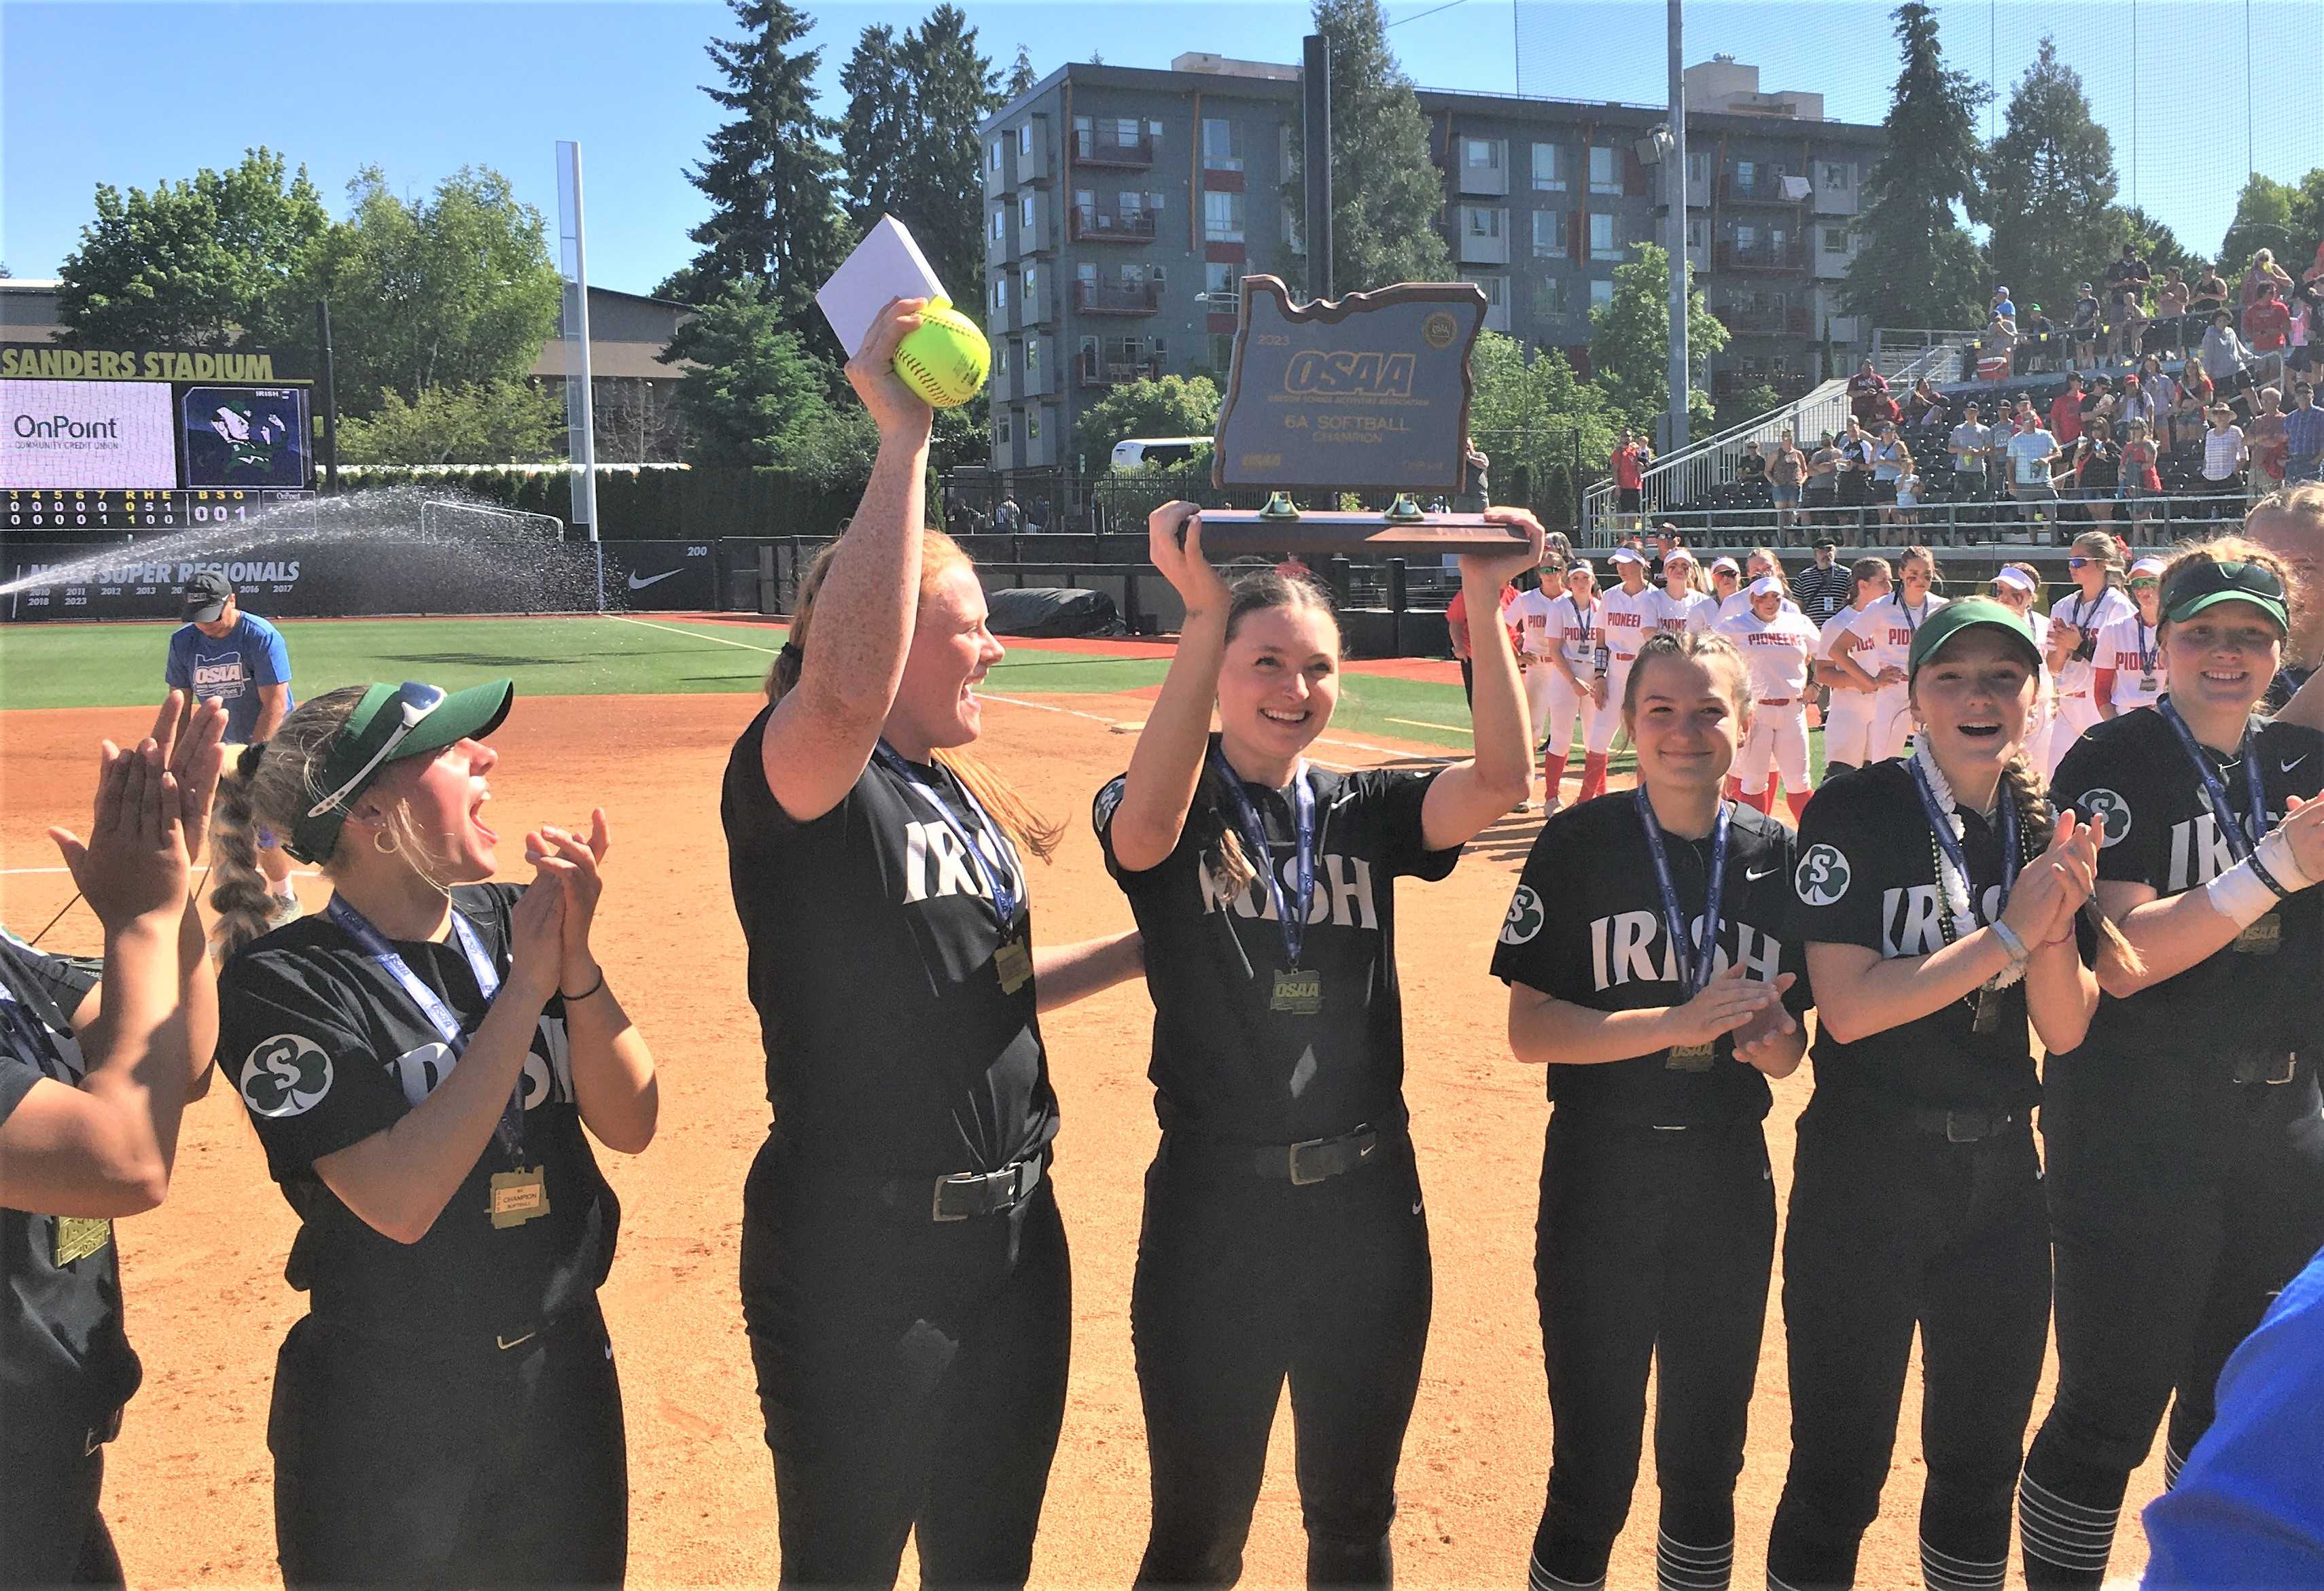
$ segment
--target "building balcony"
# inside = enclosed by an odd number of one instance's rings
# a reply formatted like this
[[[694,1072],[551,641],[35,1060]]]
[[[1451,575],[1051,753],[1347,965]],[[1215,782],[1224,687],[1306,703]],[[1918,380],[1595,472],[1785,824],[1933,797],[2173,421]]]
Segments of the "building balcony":
[[[1732,173],[1723,173],[1719,180],[1719,198],[1721,204],[1747,204],[1797,207],[1803,200],[1787,190],[1783,174],[1756,172],[1748,183]]]
[[[1073,241],[1131,245],[1150,244],[1157,239],[1158,229],[1158,211],[1143,208],[1108,213],[1093,208],[1076,207],[1068,212],[1069,230]]]
[[[1757,303],[1740,303],[1714,309],[1713,313],[1736,336],[1805,338],[1812,335],[1810,312],[1804,308]]]
[[[1078,361],[1076,366],[1077,385],[1086,388],[1102,388],[1129,384],[1144,379],[1160,379],[1164,373],[1163,362],[1158,357],[1138,360]]]
[[[1074,308],[1082,314],[1136,317],[1150,316],[1159,311],[1160,284],[1149,282],[1111,282],[1078,280],[1074,283]]]
[[[1148,170],[1154,164],[1154,141],[1150,135],[1142,133],[1134,137],[1124,138],[1118,129],[1076,130],[1073,161],[1076,165],[1129,170]]]
[[[1820,216],[1852,217],[1859,213],[1858,192],[1857,186],[1852,183],[1840,189],[1819,185],[1814,194],[1813,211]]]
[[[1791,241],[1781,245],[1759,244],[1744,245],[1722,240],[1714,250],[1715,268],[1720,272],[1783,273],[1805,272],[1808,254],[1802,241]]]
[[[1754,368],[1718,369],[1711,374],[1711,391],[1714,401],[1722,402],[1762,385],[1772,388],[1782,400],[1788,402],[1805,396],[1813,384],[1807,375],[1787,372]]]

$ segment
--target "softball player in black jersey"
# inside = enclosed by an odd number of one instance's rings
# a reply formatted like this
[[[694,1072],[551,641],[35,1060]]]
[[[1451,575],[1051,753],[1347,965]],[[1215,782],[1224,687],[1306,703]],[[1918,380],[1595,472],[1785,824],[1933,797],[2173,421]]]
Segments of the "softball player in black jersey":
[[[2055,791],[2104,831],[2098,899],[2145,963],[2140,976],[2112,974],[2086,1043],[2052,1058],[2043,1123],[2056,1259],[2059,1374],[2056,1398],[2027,1457],[2020,1492],[2021,1532],[2029,1586],[2101,1584],[2128,1475],[2144,1460],[2169,1403],[2165,1475],[2171,1477],[2212,1420],[2214,1384],[2228,1355],[2324,1239],[2324,1134],[2313,1047],[2324,1025],[2324,737],[2310,727],[2251,717],[2279,667],[2288,614],[2282,568],[2270,554],[2240,538],[2222,538],[2181,553],[2164,570],[2160,643],[2169,688],[2155,708],[2093,725],[2062,760]]]
[[[1509,1032],[1518,1059],[1545,1063],[1553,1110],[1543,1161],[1536,1273],[1554,1437],[1546,1503],[1529,1563],[1533,1591],[1600,1586],[1637,1481],[1649,1364],[1657,1369],[1656,1475],[1662,1495],[1656,1556],[1661,1584],[1714,1591],[1730,1583],[1734,1498],[1757,1359],[1776,1225],[1773,1188],[1761,1125],[1772,1100],[1764,1075],[1788,1076],[1801,1059],[1802,953],[1788,927],[1794,857],[1790,830],[1720,792],[1752,714],[1748,669],[1731,641],[1700,633],[1656,637],[1641,648],[1621,708],[1638,761],[1640,784],[1553,816],[1536,842],[1501,931],[1491,968],[1510,985]]]
[[[1290,1383],[1311,1586],[1387,1585],[1397,1459],[1417,1386],[1432,1300],[1427,1234],[1402,1095],[1402,1022],[1395,959],[1394,879],[1447,875],[1465,841],[1527,795],[1530,739],[1519,682],[1493,600],[1504,578],[1537,562],[1544,532],[1529,514],[1494,512],[1529,533],[1523,554],[1461,560],[1475,658],[1475,760],[1427,773],[1379,769],[1344,775],[1314,766],[1305,754],[1327,727],[1338,693],[1339,630],[1321,587],[1262,573],[1227,587],[1204,560],[1194,508],[1172,503],[1149,520],[1150,557],[1185,601],[1181,641],[1126,774],[1099,793],[1093,817],[1107,864],[1139,919],[1157,1013],[1151,1071],[1164,1139],[1149,1172],[1131,1315],[1152,1475],[1154,1517],[1139,1584],[1229,1586],[1238,1577],[1276,1406]]]
[[[51,832],[106,936],[102,976],[0,932],[0,1586],[122,1586],[123,1569],[99,1505],[106,1445],[116,1433],[143,1370],[125,1337],[114,1219],[154,1208],[168,1192],[183,1103],[202,1092],[216,1037],[214,983],[188,883],[191,855],[198,852],[217,773],[225,711],[213,704],[195,710],[171,757],[184,698],[171,692],[157,739],[125,751],[106,745],[88,844],[60,829]]]
[[[893,352],[919,304],[890,306],[847,370],[881,437],[873,475],[848,533],[811,567],[762,711],[735,744],[721,795],[732,887],[749,951],[749,992],[761,1021],[773,1123],[746,1184],[741,1272],[742,1300],[777,1486],[783,1585],[889,1586],[915,1530],[924,1586],[1022,1586],[1064,1410],[1072,1306],[1065,1240],[1047,1170],[1057,1120],[1038,1014],[1136,973],[1135,935],[1035,952],[1022,856],[1047,856],[1056,836],[963,750],[982,726],[975,686],[999,657],[973,566],[947,537],[920,529],[930,412],[893,374]]]
[[[622,1153],[645,1149],[658,1115],[652,1061],[590,950],[608,831],[600,809],[587,836],[544,827],[525,836],[530,885],[495,884],[498,834],[481,819],[497,755],[483,740],[506,717],[513,689],[502,680],[448,694],[425,684],[347,688],[311,699],[243,756],[218,804],[215,904],[221,910],[220,1064],[245,1105],[274,1177],[300,1221],[286,1274],[309,1302],[279,1352],[270,1428],[280,1565],[287,1585],[604,1585],[624,1577],[628,1494],[622,1417],[612,1350],[595,1296],[612,1261],[620,1213],[582,1129]],[[254,939],[268,911],[253,836],[262,824],[333,882],[328,909]]]
[[[2054,819],[2022,748],[2041,656],[2023,619],[1990,598],[1972,597],[1932,612],[1914,634],[1906,662],[1916,750],[1825,783],[1802,822],[1794,888],[1818,1015],[1813,1097],[1798,1122],[1783,1281],[1793,1429],[1791,1462],[1767,1548],[1767,1581],[1780,1591],[1852,1586],[1862,1532],[1878,1514],[1915,1327],[1923,1358],[1921,1563],[1931,1591],[1977,1591],[2001,1586],[2008,1549],[2013,1486],[2043,1354],[2051,1289],[2047,1230],[2029,1115],[2040,1096],[2026,1022],[2052,1050],[2079,1043],[2098,994],[2075,939],[2075,915],[2092,888],[2098,836],[2069,814]]]

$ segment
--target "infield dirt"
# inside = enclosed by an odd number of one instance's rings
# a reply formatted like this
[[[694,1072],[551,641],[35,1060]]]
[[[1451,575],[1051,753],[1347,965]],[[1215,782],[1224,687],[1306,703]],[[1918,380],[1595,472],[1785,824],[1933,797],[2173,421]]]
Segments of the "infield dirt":
[[[771,1585],[777,1573],[776,1507],[739,1310],[736,1264],[742,1179],[767,1126],[761,1058],[727,884],[716,799],[724,763],[755,698],[697,695],[523,698],[495,742],[494,820],[503,836],[607,807],[615,840],[596,937],[602,959],[657,1054],[662,1087],[660,1135],[641,1158],[599,1153],[624,1206],[619,1253],[604,1295],[624,1387],[632,1481],[630,1578],[639,1585]],[[1434,1327],[1403,1466],[1396,1549],[1400,1581],[1421,1587],[1519,1586],[1539,1508],[1550,1438],[1530,1262],[1545,1103],[1539,1076],[1508,1055],[1504,990],[1487,972],[1492,945],[1539,818],[1509,818],[1480,838],[1448,882],[1402,886],[1399,902],[1410,1100],[1435,1251]],[[275,1351],[303,1302],[281,1279],[293,1225],[231,1090],[219,1086],[189,1112],[170,1202],[118,1227],[130,1332],[147,1377],[109,1454],[105,1501],[134,1586],[275,1584],[266,1418]],[[1145,1072],[1151,1007],[1132,985],[1043,1019],[1065,1122],[1055,1173],[1074,1254],[1076,1321],[1070,1401],[1036,1561],[1038,1586],[1122,1586],[1136,1569],[1148,1516],[1143,1432],[1127,1320],[1144,1172],[1157,1137]],[[1107,725],[1145,717],[1142,699],[1078,696],[988,705],[983,751],[1045,812],[1068,819],[1058,859],[1032,875],[1038,934],[1051,943],[1127,929],[1128,906],[1104,873],[1086,818],[1093,793],[1125,765],[1133,742]],[[9,713],[1,722],[0,916],[29,935],[71,895],[54,854],[44,828],[85,826],[98,736],[142,734],[151,714],[111,709]],[[1738,1518],[1737,1586],[1759,1584],[1766,1530],[1789,1447],[1780,1305],[1772,1296]],[[1860,1586],[1918,1585],[1914,1522],[1921,1488],[1916,1364],[1908,1386],[1883,1514],[1866,1542]],[[1246,1585],[1297,1585],[1304,1563],[1286,1401],[1247,1558]],[[1653,1586],[1652,1441],[1610,1585]],[[1787,1190],[1794,1123],[1812,1083],[1808,1067],[1778,1086],[1767,1134],[1780,1194]],[[96,923],[76,906],[45,941],[48,948],[94,950]],[[1319,758],[1354,764],[1429,752],[1376,741],[1372,751],[1323,744]],[[2114,1572],[2135,1578],[2145,1545],[2128,1524]],[[2133,1480],[2130,1518],[2159,1488],[2159,1459]],[[300,886],[311,911],[327,893],[310,879]]]

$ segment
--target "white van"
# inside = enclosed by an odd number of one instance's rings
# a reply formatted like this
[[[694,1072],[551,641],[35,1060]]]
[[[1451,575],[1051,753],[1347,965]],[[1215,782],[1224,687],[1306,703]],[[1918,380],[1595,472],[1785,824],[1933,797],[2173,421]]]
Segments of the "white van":
[[[1168,467],[1185,463],[1196,449],[1210,447],[1213,439],[1209,436],[1194,437],[1131,439],[1115,443],[1111,454],[1111,467],[1117,471],[1137,468],[1148,464]]]

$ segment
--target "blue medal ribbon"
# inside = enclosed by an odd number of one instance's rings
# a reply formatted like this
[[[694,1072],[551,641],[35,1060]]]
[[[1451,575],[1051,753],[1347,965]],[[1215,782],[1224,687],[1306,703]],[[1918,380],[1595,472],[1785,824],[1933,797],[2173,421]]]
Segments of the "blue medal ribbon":
[[[456,1062],[465,1050],[468,1039],[457,1017],[434,989],[420,979],[383,933],[342,896],[335,893],[324,913],[371,958],[393,979],[434,1026]],[[456,907],[451,913],[453,934],[488,1005],[502,985],[498,970],[464,915]],[[521,1157],[523,1132],[523,1083],[521,1076],[495,1128],[495,1136],[512,1156]]]
[[[1658,885],[1665,924],[1678,963],[1682,982],[1690,999],[1705,988],[1713,975],[1723,896],[1724,871],[1732,809],[1730,802],[1720,800],[1714,826],[1700,942],[1688,934],[1668,863],[1663,833],[1643,783],[1634,789],[1634,800],[1644,828]]]
[[[2236,861],[2246,859],[2266,830],[2267,809],[2254,728],[2247,720],[2238,754],[2244,768],[2250,807],[2248,828],[2233,813],[2225,787],[2210,761],[2167,694],[2158,699],[2156,708],[2173,729],[2200,777],[2216,822]]]
[[[883,740],[875,745],[874,755],[882,766],[912,787],[935,811],[962,846],[992,902],[1002,930],[1006,932],[1017,920],[1019,899],[1015,885],[1013,848],[1003,833],[964,783],[958,788],[984,834],[990,837],[1004,861],[997,867],[975,842],[975,837],[942,791],[921,777],[918,770]]]
[[[1314,890],[1315,808],[1314,792],[1305,777],[1304,764],[1296,769],[1290,791],[1295,819],[1295,883],[1288,894],[1274,861],[1262,819],[1247,789],[1216,745],[1207,754],[1234,810],[1232,815],[1256,871],[1266,882],[1281,930],[1287,970],[1297,970]]]
[[[1917,757],[1907,760],[1925,817],[1944,856],[1960,874],[1968,892],[1972,920],[1980,916],[1978,896],[1960,837],[1954,834],[1950,818],[1937,800]],[[1998,803],[2002,856],[2002,878],[1995,912],[1997,920],[2006,903],[2020,866],[2020,842],[2015,803],[2005,795]]]

